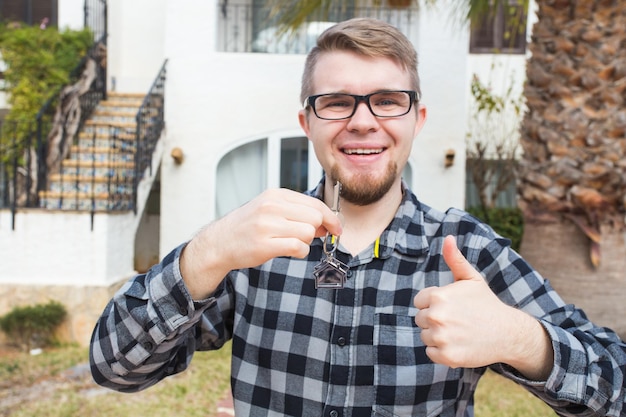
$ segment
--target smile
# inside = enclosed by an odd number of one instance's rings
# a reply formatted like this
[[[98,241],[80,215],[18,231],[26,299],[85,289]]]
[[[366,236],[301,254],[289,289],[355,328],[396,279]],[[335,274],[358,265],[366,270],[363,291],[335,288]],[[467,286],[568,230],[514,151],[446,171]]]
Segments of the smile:
[[[370,148],[364,149],[366,148],[358,148],[354,149],[343,149],[343,153],[350,155],[367,155],[378,154],[382,153],[384,149],[382,148],[376,148],[374,149]]]

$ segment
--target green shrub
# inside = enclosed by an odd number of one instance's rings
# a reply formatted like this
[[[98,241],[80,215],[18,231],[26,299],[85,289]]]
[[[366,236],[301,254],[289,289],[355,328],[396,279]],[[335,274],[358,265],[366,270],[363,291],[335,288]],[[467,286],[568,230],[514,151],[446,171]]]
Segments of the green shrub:
[[[67,311],[61,303],[55,301],[51,301],[46,304],[38,304],[29,306],[15,307],[8,313],[0,318],[0,329],[6,333],[13,343],[28,351],[35,346],[44,346],[50,343],[54,331],[63,321],[67,315]]]
[[[511,240],[511,244],[512,248],[518,251],[520,246],[523,233],[524,225],[522,211],[518,208],[493,208],[471,207],[465,210],[487,223],[499,234]]]
[[[70,73],[78,64],[92,43],[93,35],[89,29],[79,30],[60,30],[52,26],[43,30],[36,26],[30,26],[19,24],[0,24],[0,52],[7,67],[4,73],[6,84],[5,90],[8,96],[9,112],[5,120],[12,127],[0,139],[9,144],[9,136],[15,135],[20,143],[25,134],[35,127],[27,125],[33,124],[37,113],[45,102],[63,86],[70,82]]]

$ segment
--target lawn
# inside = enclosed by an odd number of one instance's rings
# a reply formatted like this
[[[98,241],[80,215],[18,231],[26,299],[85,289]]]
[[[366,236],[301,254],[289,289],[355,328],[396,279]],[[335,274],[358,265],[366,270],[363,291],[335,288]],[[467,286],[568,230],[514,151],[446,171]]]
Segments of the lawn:
[[[85,363],[87,359],[87,349],[76,347],[65,347],[48,350],[37,356],[4,351],[0,359],[0,417],[79,417],[87,416],[110,417],[128,416],[139,417],[168,417],[175,415],[190,417],[200,416],[209,417],[217,402],[228,390],[230,361],[228,348],[213,352],[198,352],[189,369],[181,374],[167,379],[143,392],[132,394],[122,394],[97,387],[92,381]],[[489,371],[480,382],[476,396],[475,417],[555,417],[555,413],[534,397],[513,383]]]

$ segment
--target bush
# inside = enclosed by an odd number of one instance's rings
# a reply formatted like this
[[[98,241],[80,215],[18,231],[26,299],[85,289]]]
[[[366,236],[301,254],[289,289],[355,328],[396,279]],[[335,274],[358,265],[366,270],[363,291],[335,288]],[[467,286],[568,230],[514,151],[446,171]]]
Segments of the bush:
[[[518,251],[521,243],[524,226],[522,211],[518,208],[494,208],[470,207],[465,210],[487,223],[499,234],[511,240],[511,244],[512,248]]]
[[[0,55],[7,67],[4,73],[6,84],[5,91],[8,95],[9,112],[5,120],[11,127],[0,140],[9,143],[14,134],[20,142],[33,127],[28,125],[34,123],[35,117],[44,103],[64,85],[69,84],[71,71],[76,68],[92,43],[93,35],[89,29],[77,30],[67,29],[60,31],[52,26],[43,30],[36,26],[0,23]]]
[[[35,346],[44,346],[50,343],[54,331],[63,321],[67,315],[67,311],[61,303],[55,301],[51,301],[46,304],[40,304],[13,308],[10,312],[0,318],[0,327],[15,344],[28,351]]]

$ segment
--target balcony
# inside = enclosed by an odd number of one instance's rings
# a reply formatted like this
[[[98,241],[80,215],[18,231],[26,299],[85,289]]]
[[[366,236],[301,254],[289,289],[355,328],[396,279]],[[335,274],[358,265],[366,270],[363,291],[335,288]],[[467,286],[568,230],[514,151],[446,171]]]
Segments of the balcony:
[[[408,7],[339,7],[332,8],[323,16],[319,14],[309,16],[306,22],[293,33],[280,33],[280,27],[277,23],[277,18],[269,18],[270,12],[269,8],[246,4],[232,4],[225,2],[218,6],[218,43],[217,50],[221,52],[248,53],[306,54],[314,45],[319,34],[336,22],[356,17],[373,17],[390,23],[399,28],[412,41],[417,35],[418,12],[416,8]]]

